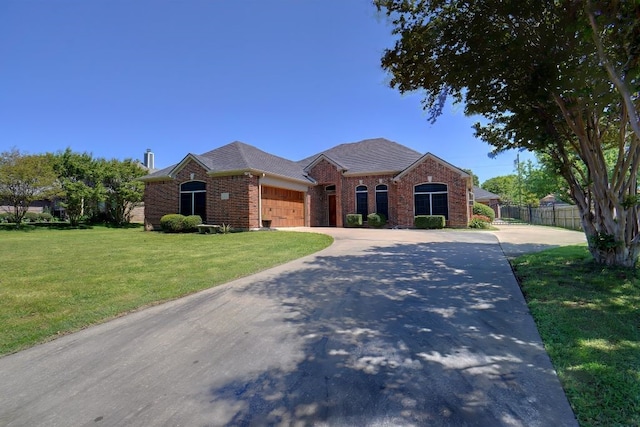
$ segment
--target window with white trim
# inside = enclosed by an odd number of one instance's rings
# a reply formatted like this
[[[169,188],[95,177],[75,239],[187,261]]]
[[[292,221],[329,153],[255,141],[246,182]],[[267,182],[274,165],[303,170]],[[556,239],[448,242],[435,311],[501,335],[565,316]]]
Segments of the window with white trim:
[[[417,184],[414,188],[414,203],[415,215],[442,215],[448,220],[448,190],[446,184],[434,183]]]
[[[376,203],[376,213],[384,215],[387,219],[389,218],[388,211],[388,186],[384,184],[380,184],[375,187]]]
[[[180,185],[180,214],[187,216],[190,215],[199,215],[203,221],[206,221],[206,183],[201,181],[188,181]]]
[[[365,222],[368,214],[368,191],[366,186],[362,185],[356,187],[355,193],[356,197],[356,213],[362,215],[363,222],[364,220]]]

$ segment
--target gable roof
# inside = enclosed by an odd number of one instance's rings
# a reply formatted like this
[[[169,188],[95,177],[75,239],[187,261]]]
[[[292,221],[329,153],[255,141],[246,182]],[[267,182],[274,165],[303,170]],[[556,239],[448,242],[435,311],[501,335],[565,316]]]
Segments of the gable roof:
[[[210,175],[220,174],[220,175],[245,172],[263,173],[303,182],[309,184],[315,182],[305,174],[302,166],[295,162],[265,152],[257,148],[239,141],[235,141],[231,143],[199,155],[189,154],[179,163],[155,172],[142,178],[143,181],[150,181],[171,178],[190,160],[197,161]]]
[[[409,172],[420,164],[426,160],[430,158],[454,171],[458,173],[463,177],[468,179],[472,177],[465,171],[457,167],[430,153],[426,153],[415,161],[405,169],[393,178],[394,181],[398,181]]]
[[[400,144],[383,138],[362,140],[358,142],[342,144],[297,162],[306,169],[315,164],[319,157],[323,156],[333,163],[342,166],[345,175],[359,175],[379,173],[397,173],[405,169],[422,157],[420,153]]]
[[[483,200],[500,199],[500,196],[494,193],[488,191],[474,185],[473,190],[474,196],[474,200]]]

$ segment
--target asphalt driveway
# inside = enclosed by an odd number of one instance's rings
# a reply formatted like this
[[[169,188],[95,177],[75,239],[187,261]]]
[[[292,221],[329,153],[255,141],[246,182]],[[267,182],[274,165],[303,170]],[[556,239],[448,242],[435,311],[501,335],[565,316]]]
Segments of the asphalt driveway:
[[[334,245],[315,255],[173,302],[153,307],[0,359],[0,425],[17,426],[223,425],[432,426],[568,426],[577,425],[502,250],[508,239],[496,232],[324,229],[336,237]]]

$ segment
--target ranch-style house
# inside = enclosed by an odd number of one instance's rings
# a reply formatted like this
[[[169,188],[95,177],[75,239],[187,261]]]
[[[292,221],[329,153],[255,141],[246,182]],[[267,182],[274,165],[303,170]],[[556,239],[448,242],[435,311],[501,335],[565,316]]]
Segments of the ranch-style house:
[[[365,221],[368,213],[382,213],[388,220],[388,226],[413,227],[415,215],[444,215],[448,227],[466,227],[472,211],[473,195],[472,179],[469,174],[432,154],[423,154],[390,140],[379,138],[343,144],[296,162],[270,154],[250,145],[240,142],[234,142],[202,154],[187,154],[179,163],[151,173],[141,178],[145,183],[145,224],[148,229],[158,229],[162,215],[173,213],[200,215],[206,224],[228,224],[239,229],[257,229],[262,227],[264,221],[270,221],[272,227],[323,226],[344,227],[347,214],[360,213]]]

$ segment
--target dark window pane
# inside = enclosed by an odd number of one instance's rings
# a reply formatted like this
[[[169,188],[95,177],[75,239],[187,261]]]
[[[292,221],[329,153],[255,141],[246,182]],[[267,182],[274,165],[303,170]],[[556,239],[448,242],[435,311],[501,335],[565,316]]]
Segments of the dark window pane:
[[[206,185],[204,182],[198,181],[188,181],[190,182],[186,182],[181,185],[181,191],[203,191],[206,189]]]
[[[356,193],[356,213],[361,214],[363,218],[363,221],[365,221],[368,214],[368,201],[367,194],[368,193],[365,192],[361,193]]]
[[[365,192],[367,191],[367,187],[363,185],[359,186],[356,187],[356,192]]]
[[[415,204],[415,215],[431,215],[430,208],[430,194],[415,194],[414,198]]]
[[[203,221],[206,221],[206,192],[200,192],[198,193],[193,193],[194,201],[194,215],[199,215]]]
[[[426,184],[423,184],[415,186],[415,192],[419,193],[428,192],[446,192],[447,188],[446,184],[437,184],[430,183]]]
[[[387,191],[388,189],[387,185],[381,184],[379,185],[377,185],[375,189],[377,190],[375,191]]]
[[[380,214],[383,214],[387,219],[389,218],[388,211],[388,194],[385,190],[385,192],[376,192],[376,212]]]
[[[181,193],[180,198],[180,214],[185,215],[191,215],[193,211],[192,210],[192,194],[194,193]]]
[[[443,215],[448,220],[448,199],[447,194],[432,194],[432,215]]]

